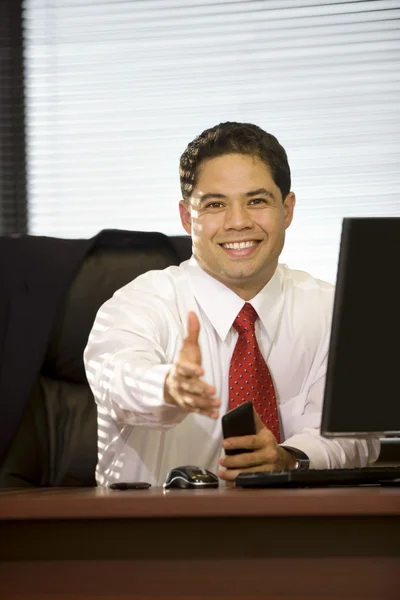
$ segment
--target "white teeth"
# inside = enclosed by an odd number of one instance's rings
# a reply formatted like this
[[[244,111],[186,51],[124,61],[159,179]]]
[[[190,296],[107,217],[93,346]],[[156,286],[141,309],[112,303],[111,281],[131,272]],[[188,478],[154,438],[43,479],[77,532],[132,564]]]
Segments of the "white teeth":
[[[248,248],[255,246],[257,242],[253,241],[248,241],[246,242],[241,242],[227,243],[223,244],[223,247],[229,249],[233,249],[237,250],[241,249]]]

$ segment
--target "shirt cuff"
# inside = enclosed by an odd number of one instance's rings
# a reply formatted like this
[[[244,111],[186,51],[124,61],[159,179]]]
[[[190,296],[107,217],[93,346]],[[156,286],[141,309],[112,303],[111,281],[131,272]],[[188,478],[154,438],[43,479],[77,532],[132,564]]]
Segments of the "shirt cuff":
[[[379,439],[372,436],[365,438],[328,438],[322,437],[317,429],[309,429],[293,436],[284,441],[284,445],[287,444],[305,452],[310,457],[310,468],[315,469],[354,468],[362,468],[374,462],[379,454],[380,444]]]
[[[330,455],[323,440],[318,436],[306,433],[299,433],[283,441],[281,446],[291,446],[304,452],[310,458],[310,469],[324,469],[331,468],[331,464]]]

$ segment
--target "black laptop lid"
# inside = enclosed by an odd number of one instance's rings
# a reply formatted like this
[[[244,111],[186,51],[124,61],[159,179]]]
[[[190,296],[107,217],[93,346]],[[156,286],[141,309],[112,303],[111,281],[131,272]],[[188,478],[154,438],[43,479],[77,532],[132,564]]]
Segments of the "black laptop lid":
[[[322,435],[329,436],[374,434],[391,435],[400,435],[400,218],[344,218],[343,223],[337,279],[321,429]]]

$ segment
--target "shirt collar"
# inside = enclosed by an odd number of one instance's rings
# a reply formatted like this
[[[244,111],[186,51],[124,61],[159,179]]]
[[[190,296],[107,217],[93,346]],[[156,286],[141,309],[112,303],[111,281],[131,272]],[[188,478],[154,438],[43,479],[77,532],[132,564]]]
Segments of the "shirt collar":
[[[198,303],[210,321],[220,337],[224,341],[237,315],[246,302],[226,286],[205,272],[198,264],[193,255],[188,264],[188,278],[191,289]],[[271,342],[274,340],[283,306],[283,273],[279,265],[272,278],[264,287],[250,302],[257,312]]]

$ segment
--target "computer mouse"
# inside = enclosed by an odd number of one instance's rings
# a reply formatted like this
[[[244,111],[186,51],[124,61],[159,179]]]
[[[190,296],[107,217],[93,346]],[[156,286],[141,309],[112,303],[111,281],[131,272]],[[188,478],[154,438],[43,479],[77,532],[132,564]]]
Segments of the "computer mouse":
[[[193,489],[216,488],[219,486],[219,481],[217,476],[211,472],[203,468],[190,465],[182,466],[171,469],[168,473],[163,487],[166,489]]]

